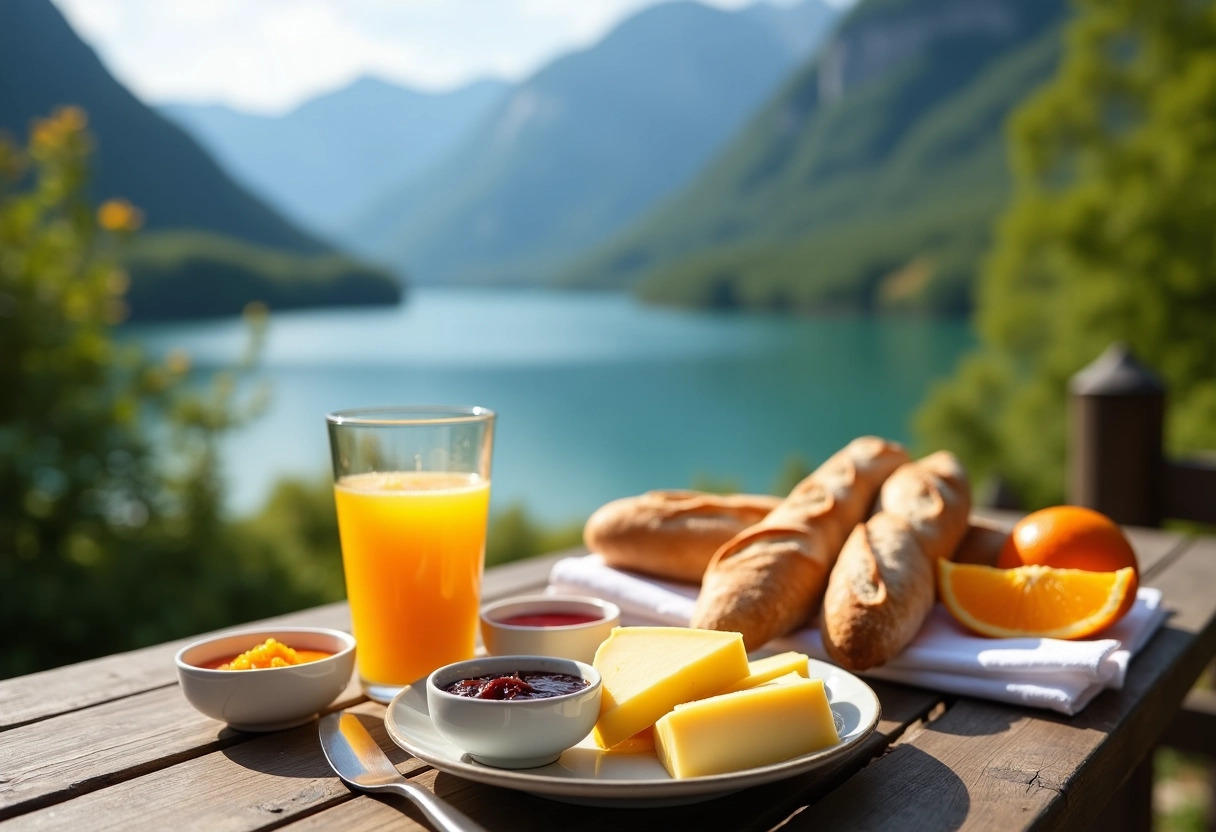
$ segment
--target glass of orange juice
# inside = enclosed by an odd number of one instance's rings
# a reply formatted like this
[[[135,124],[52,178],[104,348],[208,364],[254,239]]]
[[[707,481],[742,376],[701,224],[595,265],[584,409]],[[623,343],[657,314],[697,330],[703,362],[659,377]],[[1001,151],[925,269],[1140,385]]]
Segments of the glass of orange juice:
[[[423,677],[441,665],[474,656],[487,521],[495,413],[480,407],[408,407],[351,409],[327,414],[344,572],[356,649],[357,672],[366,695],[387,703],[402,687]]]

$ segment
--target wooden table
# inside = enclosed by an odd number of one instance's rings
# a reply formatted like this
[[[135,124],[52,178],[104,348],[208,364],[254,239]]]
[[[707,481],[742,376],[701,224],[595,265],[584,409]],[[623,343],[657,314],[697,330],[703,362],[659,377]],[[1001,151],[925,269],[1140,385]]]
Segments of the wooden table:
[[[757,787],[689,807],[640,809],[579,807],[468,781],[430,769],[393,745],[382,728],[383,706],[364,699],[354,684],[333,704],[368,716],[379,741],[403,773],[449,800],[491,830],[751,829],[926,829],[1109,828],[1108,822],[1144,822],[1143,789],[1129,788],[1201,670],[1216,652],[1216,540],[1150,530],[1130,530],[1141,560],[1144,584],[1159,587],[1173,616],[1131,665],[1124,690],[1104,692],[1076,718],[876,682],[884,717],[865,747],[832,769]],[[350,792],[329,769],[319,747],[316,722],[275,734],[240,734],[193,711],[178,689],[172,659],[183,640],[0,682],[0,832],[24,829],[372,830],[430,828],[415,808],[396,797],[375,798]],[[488,570],[484,585],[487,600],[541,588],[555,555]],[[346,605],[334,604],[275,619],[275,623],[348,628]]]

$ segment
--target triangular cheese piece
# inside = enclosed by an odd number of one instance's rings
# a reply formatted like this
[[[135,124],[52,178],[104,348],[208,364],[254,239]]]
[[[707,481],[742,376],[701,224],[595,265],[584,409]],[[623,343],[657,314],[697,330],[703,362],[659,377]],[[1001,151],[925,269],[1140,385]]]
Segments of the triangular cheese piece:
[[[787,674],[794,673],[804,678],[809,676],[809,658],[806,654],[790,651],[749,661],[749,675],[728,687],[724,692],[730,692],[747,689]]]
[[[610,748],[653,724],[676,705],[716,694],[749,674],[747,656],[740,633],[678,627],[617,627],[599,647],[593,663],[604,680],[600,715],[593,731],[593,739],[601,748]]]

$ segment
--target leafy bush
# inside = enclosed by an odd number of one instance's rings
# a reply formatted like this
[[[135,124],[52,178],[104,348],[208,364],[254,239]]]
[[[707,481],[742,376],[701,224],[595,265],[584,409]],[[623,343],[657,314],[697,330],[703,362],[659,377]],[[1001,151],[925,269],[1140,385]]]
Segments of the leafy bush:
[[[0,676],[9,676],[306,606],[317,599],[275,555],[240,537],[221,519],[217,450],[218,437],[252,415],[235,397],[235,373],[222,373],[201,393],[187,390],[189,360],[177,354],[158,364],[113,340],[112,329],[126,314],[127,273],[118,265],[122,243],[140,222],[139,209],[120,201],[108,202],[95,212],[85,197],[91,141],[83,111],[66,107],[35,124],[27,149],[0,138],[0,435],[0,584],[6,588],[0,623],[12,638],[0,657]]]
[[[1066,55],[1057,75],[1017,113],[1013,126],[1015,193],[980,285],[978,319],[981,344],[947,384],[934,391],[918,416],[918,431],[927,446],[955,447],[977,475],[1000,473],[1029,507],[1063,501],[1067,388],[1069,379],[1115,341],[1125,342],[1140,359],[1163,375],[1170,392],[1168,435],[1174,451],[1216,446],[1216,325],[1216,266],[1211,231],[1216,225],[1216,7],[1181,0],[1132,0],[1117,4],[1084,0],[1068,35]]]

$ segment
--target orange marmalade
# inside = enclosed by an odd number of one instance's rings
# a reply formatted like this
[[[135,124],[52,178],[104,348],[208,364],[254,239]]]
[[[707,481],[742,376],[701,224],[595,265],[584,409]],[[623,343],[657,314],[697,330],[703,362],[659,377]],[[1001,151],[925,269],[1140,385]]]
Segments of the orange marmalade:
[[[290,666],[318,660],[333,655],[328,652],[312,650],[296,650],[272,638],[226,661],[221,660],[209,665],[215,669],[224,670],[238,670],[259,669]]]

